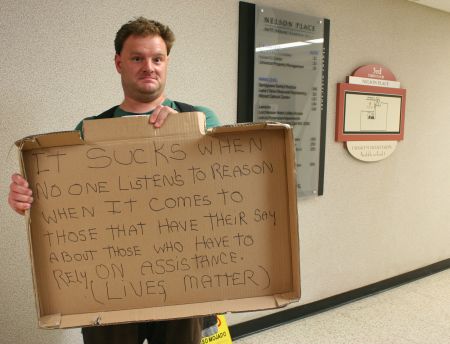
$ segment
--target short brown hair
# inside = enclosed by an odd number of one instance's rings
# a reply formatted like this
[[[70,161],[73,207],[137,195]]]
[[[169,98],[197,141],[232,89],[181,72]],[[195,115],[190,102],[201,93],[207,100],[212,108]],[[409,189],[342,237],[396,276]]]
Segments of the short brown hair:
[[[168,56],[175,40],[175,36],[169,27],[159,22],[142,17],[138,17],[137,19],[131,20],[122,26],[118,31],[115,38],[114,42],[116,54],[120,54],[122,50],[124,42],[130,35],[144,36],[142,37],[157,35],[161,37],[164,41],[166,45],[167,51]]]

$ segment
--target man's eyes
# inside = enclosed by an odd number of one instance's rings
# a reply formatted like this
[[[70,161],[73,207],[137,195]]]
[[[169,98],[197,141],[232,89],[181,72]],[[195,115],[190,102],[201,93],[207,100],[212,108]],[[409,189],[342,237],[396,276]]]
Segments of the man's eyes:
[[[152,59],[153,62],[158,64],[164,61],[164,58],[162,57],[156,57]],[[140,57],[136,57],[138,56],[134,57],[131,57],[131,61],[136,62],[140,62],[144,61],[144,58]]]

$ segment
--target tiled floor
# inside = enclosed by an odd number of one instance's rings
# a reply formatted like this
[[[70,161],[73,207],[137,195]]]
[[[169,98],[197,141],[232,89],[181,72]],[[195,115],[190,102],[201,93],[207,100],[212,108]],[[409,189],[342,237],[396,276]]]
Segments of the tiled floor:
[[[408,284],[387,291],[343,306],[335,309],[282,326],[270,329],[233,342],[237,344],[273,344],[277,343],[348,344],[358,343],[373,344],[450,344],[450,269]]]

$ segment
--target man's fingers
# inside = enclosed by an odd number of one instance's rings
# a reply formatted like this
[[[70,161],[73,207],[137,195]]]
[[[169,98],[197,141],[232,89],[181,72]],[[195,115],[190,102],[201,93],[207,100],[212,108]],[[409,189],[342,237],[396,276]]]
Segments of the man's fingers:
[[[33,201],[33,197],[32,197],[28,195],[17,193],[10,193],[10,199],[14,202],[29,203],[30,205]]]
[[[10,185],[10,190],[8,198],[8,202],[11,208],[18,213],[22,215],[24,214],[25,210],[30,209],[31,205],[33,201],[32,192],[27,181],[19,174],[14,174],[10,177],[12,181]]]
[[[29,209],[34,199],[31,195],[31,190],[16,185],[15,187],[11,186],[12,189],[17,188],[21,188],[25,191],[21,192],[16,192],[12,190],[10,191],[8,199],[10,206],[15,210],[19,209],[22,210]]]
[[[23,178],[20,174],[16,173],[11,176],[12,182],[18,185],[20,185],[28,188],[29,185],[25,178]]]
[[[152,114],[149,119],[150,124],[156,124],[158,120],[159,117],[164,110],[165,107],[161,105],[159,105],[153,110]]]
[[[22,213],[26,210],[31,208],[31,207],[30,203],[14,202],[13,207],[14,205],[13,209]]]
[[[156,121],[161,107],[160,105],[156,107],[151,115],[149,119],[149,123],[152,124],[154,124]]]
[[[28,182],[26,186],[23,186],[15,183],[11,183],[10,186],[10,194],[18,194],[30,196],[32,195],[32,191],[28,186]]]
[[[152,114],[149,119],[149,123],[154,125],[155,129],[161,127],[164,123],[169,114],[176,113],[177,113],[177,111],[169,107],[160,105],[158,106],[157,106]]]
[[[30,209],[31,205],[30,203],[26,203],[14,201],[10,196],[8,199],[8,202],[10,206],[13,210],[19,214],[24,215],[25,211],[25,210]]]

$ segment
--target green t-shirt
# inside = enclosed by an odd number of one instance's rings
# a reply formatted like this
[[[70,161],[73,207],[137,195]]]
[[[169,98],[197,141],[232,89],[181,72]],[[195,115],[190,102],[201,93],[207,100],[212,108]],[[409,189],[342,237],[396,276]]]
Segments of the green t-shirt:
[[[206,120],[206,127],[209,128],[219,126],[220,124],[219,120],[216,114],[210,109],[206,107],[200,106],[194,106],[195,111],[202,112],[205,114]],[[154,110],[144,113],[133,113],[122,110],[120,107],[117,107],[114,113],[113,117],[118,117],[138,115],[150,115]],[[162,105],[170,107],[177,111],[181,110],[176,106],[175,102],[167,98],[166,98],[162,104]],[[75,130],[82,131],[82,126],[83,120],[76,126]],[[84,120],[89,119],[96,119],[96,116],[91,116],[84,119]]]

